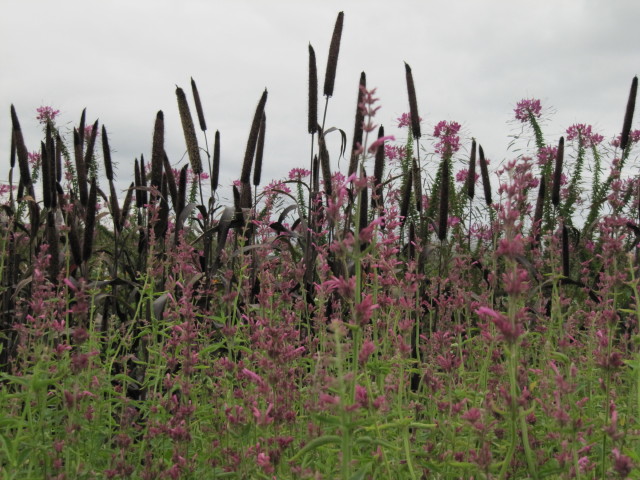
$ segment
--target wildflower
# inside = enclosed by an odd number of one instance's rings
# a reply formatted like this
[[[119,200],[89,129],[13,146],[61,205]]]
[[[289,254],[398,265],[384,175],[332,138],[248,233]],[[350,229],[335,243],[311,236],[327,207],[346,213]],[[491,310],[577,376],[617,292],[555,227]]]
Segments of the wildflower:
[[[629,139],[628,143],[630,144],[637,143],[640,141],[640,130],[634,130],[629,133]],[[615,147],[619,147],[621,143],[621,135],[618,135],[615,139],[611,141],[611,145]]]
[[[49,106],[42,106],[36,109],[38,114],[36,118],[41,124],[45,125],[49,122],[54,122],[55,118],[60,112],[60,110],[56,110]]]
[[[460,146],[460,139],[458,133],[461,127],[456,121],[449,122],[442,120],[436,126],[433,135],[440,140],[435,147],[436,152],[440,154],[449,156],[459,150]]]
[[[299,181],[304,178],[309,176],[312,173],[308,170],[303,168],[294,168],[289,171],[288,176],[290,180],[294,180]]]
[[[373,304],[373,298],[369,293],[362,298],[362,301],[355,306],[356,314],[356,319],[359,324],[363,326],[369,323],[374,309],[379,308],[378,304]]]
[[[567,128],[566,133],[566,141],[571,141],[577,139],[580,146],[587,148],[595,147],[603,141],[603,136],[592,132],[592,126],[583,124],[575,124]]]
[[[531,98],[532,99],[524,99],[517,103],[515,110],[514,109],[516,119],[524,123],[529,121],[530,117],[539,118],[541,111],[541,107],[540,100]]]
[[[411,126],[411,114],[407,112],[406,112],[396,119],[398,128],[402,128],[406,127]],[[423,118],[419,117],[419,121],[421,122]]]
[[[613,468],[616,473],[622,478],[626,478],[629,474],[633,468],[633,463],[630,457],[624,455],[620,452],[618,448],[614,448],[611,452],[614,460]]]
[[[41,159],[41,154],[37,152],[29,152],[28,155],[28,161],[32,168],[36,168],[39,167]]]
[[[377,149],[379,146],[384,144],[384,142],[388,140],[395,141],[395,137],[392,135],[388,135],[390,136],[385,136],[377,138],[369,147],[368,149],[369,153],[375,153]]]
[[[370,340],[366,340],[363,344],[361,348],[358,356],[358,360],[361,365],[365,364],[370,356],[375,350],[375,344]]]
[[[384,145],[385,153],[385,157],[390,160],[396,160],[404,158],[406,155],[406,147],[386,144]]]
[[[479,316],[487,318],[492,321],[508,343],[513,343],[523,334],[523,327],[517,322],[511,322],[508,317],[488,307],[481,306],[475,311]]]

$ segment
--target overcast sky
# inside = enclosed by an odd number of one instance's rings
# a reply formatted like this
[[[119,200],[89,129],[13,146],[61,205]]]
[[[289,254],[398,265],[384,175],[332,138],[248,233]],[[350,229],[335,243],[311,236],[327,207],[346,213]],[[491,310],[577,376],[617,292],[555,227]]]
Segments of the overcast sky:
[[[554,143],[572,123],[588,123],[608,139],[620,133],[631,80],[640,71],[640,2],[636,0],[597,1],[587,0],[528,1],[500,0],[433,1],[427,0],[364,1],[166,0],[0,0],[0,109],[0,150],[7,160],[0,163],[0,180],[7,179],[10,132],[10,103],[15,105],[30,150],[38,150],[41,132],[35,117],[37,106],[49,105],[62,111],[58,122],[64,132],[78,123],[82,109],[86,106],[88,123],[98,119],[106,125],[118,167],[119,186],[124,189],[133,178],[133,159],[143,154],[150,159],[152,132],[156,111],[164,110],[167,154],[174,165],[181,166],[186,159],[175,94],[175,85],[185,88],[195,116],[190,90],[190,77],[196,79],[204,107],[210,144],[216,129],[221,132],[222,156],[221,179],[225,186],[239,176],[247,138],[255,107],[264,88],[269,89],[263,183],[285,176],[290,169],[309,165],[309,137],[307,133],[307,89],[308,43],[315,47],[321,95],[328,49],[337,13],[344,10],[344,26],[334,95],[329,104],[327,125],[343,128],[351,140],[359,74],[365,70],[369,87],[377,87],[381,108],[376,119],[400,139],[407,132],[395,130],[395,119],[408,109],[404,61],[412,66],[422,124],[423,146],[432,150],[428,135],[439,120],[454,120],[461,123],[465,150],[474,136],[495,164],[520,153],[507,145],[522,129],[512,121],[514,108],[519,99],[535,97],[542,101],[547,141]],[[333,166],[337,168],[338,135],[330,140]]]

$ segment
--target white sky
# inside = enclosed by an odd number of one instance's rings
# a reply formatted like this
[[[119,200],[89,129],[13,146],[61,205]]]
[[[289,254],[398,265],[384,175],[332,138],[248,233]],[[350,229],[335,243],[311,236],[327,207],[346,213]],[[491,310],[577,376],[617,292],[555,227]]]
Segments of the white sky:
[[[519,153],[508,149],[509,135],[520,133],[520,125],[511,122],[514,107],[521,98],[539,97],[547,120],[544,129],[548,143],[554,143],[572,123],[588,123],[608,139],[620,133],[631,79],[640,71],[640,2],[636,0],[595,1],[591,0],[520,1],[512,0],[433,1],[429,0],[362,1],[160,0],[0,0],[0,112],[0,150],[7,160],[0,163],[0,181],[7,179],[10,132],[9,104],[14,103],[30,150],[38,150],[41,133],[35,117],[37,107],[48,104],[62,111],[57,125],[70,129],[78,123],[82,108],[87,107],[87,124],[98,118],[107,128],[118,169],[119,187],[125,188],[133,177],[133,160],[142,153],[149,160],[153,125],[157,110],[164,110],[167,155],[175,166],[187,161],[174,90],[177,84],[186,91],[197,124],[189,83],[191,75],[196,80],[204,106],[210,146],[216,129],[221,131],[222,158],[221,181],[226,188],[239,174],[254,110],[264,88],[268,88],[267,129],[262,184],[284,176],[292,167],[308,167],[307,100],[308,43],[314,45],[317,60],[321,96],[328,49],[337,13],[343,9],[345,18],[334,97],[330,100],[327,125],[345,129],[350,146],[359,74],[365,70],[369,87],[377,87],[381,108],[377,118],[388,134],[405,135],[395,129],[395,118],[408,109],[403,61],[412,66],[422,124],[423,145],[433,152],[428,136],[439,120],[455,120],[463,125],[463,148],[469,148],[471,136],[477,138],[494,165]],[[337,166],[338,135],[329,138],[334,170]]]

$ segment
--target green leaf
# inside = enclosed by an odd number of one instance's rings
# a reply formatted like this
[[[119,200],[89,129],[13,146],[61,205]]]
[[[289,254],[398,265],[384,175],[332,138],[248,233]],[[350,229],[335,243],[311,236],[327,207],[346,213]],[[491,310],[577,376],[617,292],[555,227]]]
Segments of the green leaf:
[[[335,435],[324,435],[326,436],[319,437],[313,440],[308,443],[295,455],[288,460],[291,461],[296,461],[300,457],[316,449],[329,444],[336,443],[340,443],[342,437]]]

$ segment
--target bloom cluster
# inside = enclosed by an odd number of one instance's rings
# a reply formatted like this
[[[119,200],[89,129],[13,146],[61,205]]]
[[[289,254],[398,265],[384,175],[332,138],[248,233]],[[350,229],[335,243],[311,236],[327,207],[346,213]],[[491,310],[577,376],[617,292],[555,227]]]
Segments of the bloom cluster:
[[[59,116],[60,110],[53,109],[53,108],[49,106],[42,106],[36,109],[38,114],[36,118],[41,124],[45,125],[49,122],[53,122],[58,114]]]
[[[530,115],[537,118],[540,117],[541,111],[541,105],[540,100],[531,98],[533,99],[524,99],[517,103],[515,110],[514,109],[516,119],[524,123],[529,121]]]
[[[456,121],[448,122],[443,120],[436,125],[433,136],[441,140],[435,145],[435,151],[440,154],[446,155],[450,155],[458,151],[460,147],[460,138],[458,134],[461,127]]]
[[[575,124],[566,129],[567,141],[571,141],[577,139],[579,144],[583,147],[588,148],[594,147],[601,143],[604,138],[602,135],[592,132],[592,126],[583,124]]]

